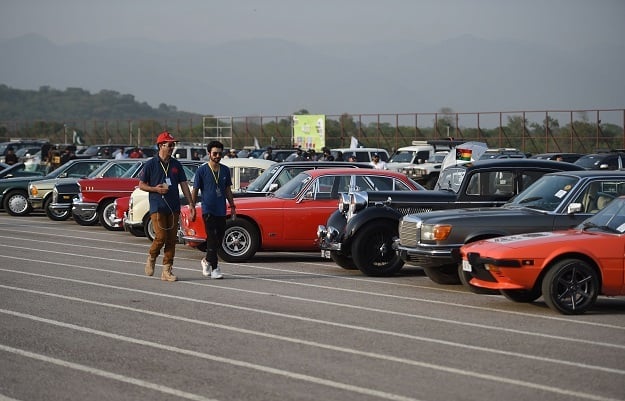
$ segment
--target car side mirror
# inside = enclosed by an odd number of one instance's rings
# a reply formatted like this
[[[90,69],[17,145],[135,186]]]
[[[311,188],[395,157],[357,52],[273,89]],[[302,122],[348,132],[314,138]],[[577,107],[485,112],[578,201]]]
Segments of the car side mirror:
[[[279,188],[279,184],[277,183],[273,183],[271,184],[270,184],[269,188],[269,192],[273,192],[277,190]]]
[[[572,214],[577,213],[582,211],[582,204],[580,203],[570,203],[567,209],[567,213],[570,214]]]

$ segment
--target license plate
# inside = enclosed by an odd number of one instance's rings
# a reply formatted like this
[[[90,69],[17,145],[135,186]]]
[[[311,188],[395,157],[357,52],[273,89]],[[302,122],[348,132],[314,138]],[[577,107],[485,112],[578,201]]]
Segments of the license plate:
[[[321,257],[327,259],[331,259],[330,255],[330,251],[328,250],[321,250]]]
[[[472,270],[471,264],[466,260],[463,260],[462,263],[462,270],[464,271],[471,272]]]

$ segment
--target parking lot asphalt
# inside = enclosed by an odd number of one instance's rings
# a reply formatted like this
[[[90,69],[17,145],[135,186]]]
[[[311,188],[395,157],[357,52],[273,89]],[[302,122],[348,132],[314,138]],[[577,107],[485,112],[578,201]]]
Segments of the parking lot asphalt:
[[[625,400],[625,298],[600,298],[593,310],[583,316],[559,316],[540,300],[531,304],[517,304],[501,297],[471,294],[459,286],[441,286],[430,281],[419,268],[405,267],[397,277],[375,278],[341,268],[313,253],[259,253],[251,262],[242,264],[221,263],[224,280],[212,280],[201,276],[200,252],[179,244],[173,267],[179,281],[171,284],[160,280],[160,256],[154,278],[142,274],[149,242],[124,232],[110,232],[99,226],[85,227],[70,221],[54,222],[41,215],[14,217],[0,211],[0,399],[31,400],[423,400]]]

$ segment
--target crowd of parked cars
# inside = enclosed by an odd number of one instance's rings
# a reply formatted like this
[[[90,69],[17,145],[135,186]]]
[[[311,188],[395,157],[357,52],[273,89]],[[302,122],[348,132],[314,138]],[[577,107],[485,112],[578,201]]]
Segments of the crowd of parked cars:
[[[439,285],[462,285],[475,294],[500,294],[515,302],[533,302],[541,297],[548,306],[563,314],[581,314],[592,308],[598,296],[625,296],[625,152],[615,151],[592,154],[553,153],[529,156],[515,149],[480,149],[469,153],[462,143],[417,143],[391,154],[378,148],[334,149],[318,154],[297,149],[231,152],[221,162],[231,168],[238,218],[229,220],[219,256],[227,262],[247,262],[259,251],[319,251],[322,258],[332,259],[338,267],[371,276],[393,276],[406,264],[423,269],[427,277]],[[20,161],[11,165],[0,165],[0,209],[13,216],[23,216],[40,209],[53,221],[72,219],[79,225],[102,225],[105,229],[153,239],[147,194],[138,189],[138,175],[146,159],[154,155],[151,150],[115,144],[90,146],[52,170],[43,164]],[[181,199],[179,241],[204,252],[206,239],[202,218],[191,221],[185,199]],[[191,183],[197,168],[204,162],[206,152],[200,145],[180,146],[177,154]],[[375,155],[387,162],[388,169],[374,168],[371,161]]]

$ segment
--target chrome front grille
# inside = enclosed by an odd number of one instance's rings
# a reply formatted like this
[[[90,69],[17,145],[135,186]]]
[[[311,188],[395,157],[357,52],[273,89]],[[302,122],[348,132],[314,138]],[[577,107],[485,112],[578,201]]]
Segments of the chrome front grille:
[[[407,247],[416,247],[418,240],[420,236],[420,226],[414,221],[402,219],[399,225],[399,231],[400,245]]]

